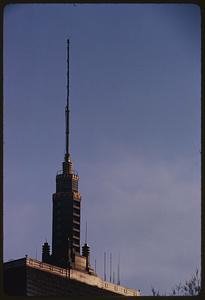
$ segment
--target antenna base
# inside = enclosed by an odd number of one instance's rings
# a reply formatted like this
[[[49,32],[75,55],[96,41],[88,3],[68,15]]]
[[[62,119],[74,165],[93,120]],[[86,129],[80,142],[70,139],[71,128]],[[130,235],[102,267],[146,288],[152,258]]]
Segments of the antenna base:
[[[65,154],[65,161],[63,163],[63,173],[66,174],[73,174],[72,163],[70,157],[70,155],[69,154]]]

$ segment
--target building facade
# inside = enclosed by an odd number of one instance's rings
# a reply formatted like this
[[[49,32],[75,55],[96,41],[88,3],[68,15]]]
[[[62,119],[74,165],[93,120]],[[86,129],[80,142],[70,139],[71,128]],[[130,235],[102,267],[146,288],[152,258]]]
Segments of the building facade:
[[[138,296],[141,294],[138,291],[108,282],[104,281],[99,277],[96,274],[92,275],[77,269],[65,269],[45,263],[26,257],[24,258],[4,263],[4,288],[7,295],[12,296],[79,296],[117,296],[115,295],[124,296]]]

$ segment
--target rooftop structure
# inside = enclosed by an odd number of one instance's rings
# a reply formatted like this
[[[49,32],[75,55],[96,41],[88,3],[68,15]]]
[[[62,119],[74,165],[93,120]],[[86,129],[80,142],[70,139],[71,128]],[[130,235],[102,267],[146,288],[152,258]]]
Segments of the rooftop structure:
[[[89,274],[76,269],[68,269],[62,268],[38,261],[31,258],[26,257],[24,258],[4,263],[4,281],[5,290],[8,295],[19,295],[32,296],[47,295],[51,296],[60,295],[91,295],[95,296],[100,295],[107,296],[111,295],[130,296],[137,296],[141,295],[138,291],[105,281],[98,276]]]

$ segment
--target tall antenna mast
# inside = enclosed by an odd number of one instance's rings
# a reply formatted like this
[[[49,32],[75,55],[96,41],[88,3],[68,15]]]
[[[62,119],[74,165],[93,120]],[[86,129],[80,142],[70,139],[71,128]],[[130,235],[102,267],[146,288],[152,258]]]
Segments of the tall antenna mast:
[[[85,238],[85,243],[87,243],[87,222],[86,220],[86,225]]]
[[[69,97],[69,39],[67,39],[67,100],[65,112],[66,116],[66,146],[65,161],[68,161],[70,159],[69,146],[69,136],[70,132],[69,123],[70,106]]]

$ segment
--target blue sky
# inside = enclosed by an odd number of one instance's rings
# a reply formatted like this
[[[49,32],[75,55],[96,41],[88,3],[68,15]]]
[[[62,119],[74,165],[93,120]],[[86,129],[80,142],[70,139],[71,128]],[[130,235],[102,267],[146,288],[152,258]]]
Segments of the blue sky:
[[[71,155],[74,166],[80,177],[79,187],[82,197],[81,242],[84,242],[86,219],[88,223],[88,239],[91,249],[91,262],[97,261],[97,272],[103,277],[103,251],[113,254],[113,266],[117,273],[117,259],[119,252],[121,259],[121,283],[131,288],[141,289],[143,294],[151,294],[151,285],[167,293],[177,282],[187,280],[200,264],[200,66],[200,10],[196,5],[132,4],[105,5],[101,4],[70,5],[62,4],[20,4],[7,6],[4,12],[4,254],[5,260],[19,258],[26,254],[41,259],[41,246],[46,237],[51,243],[52,194],[55,190],[55,177],[64,158],[65,143],[64,130],[64,109],[66,102],[66,39],[70,38],[70,89],[71,111]]]

